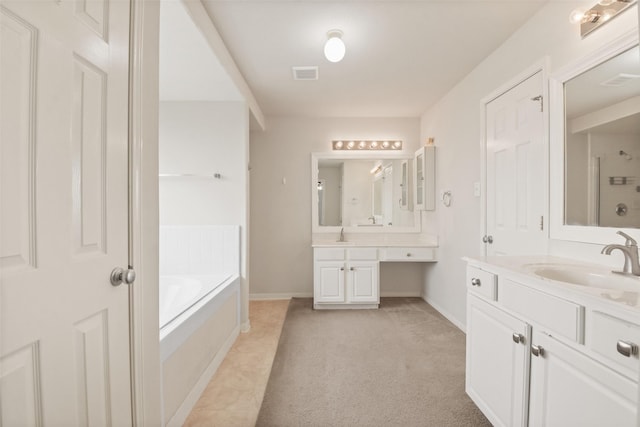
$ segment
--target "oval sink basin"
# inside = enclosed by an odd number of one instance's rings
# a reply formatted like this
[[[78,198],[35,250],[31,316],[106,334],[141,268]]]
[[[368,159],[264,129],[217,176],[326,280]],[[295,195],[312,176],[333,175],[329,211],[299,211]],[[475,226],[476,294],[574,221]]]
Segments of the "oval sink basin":
[[[586,268],[583,269],[577,266],[567,266],[563,267],[557,266],[542,266],[533,270],[534,274],[547,279],[578,285],[603,289],[622,290],[627,290],[636,292],[640,292],[640,278],[612,273],[605,270],[596,269],[590,270]]]

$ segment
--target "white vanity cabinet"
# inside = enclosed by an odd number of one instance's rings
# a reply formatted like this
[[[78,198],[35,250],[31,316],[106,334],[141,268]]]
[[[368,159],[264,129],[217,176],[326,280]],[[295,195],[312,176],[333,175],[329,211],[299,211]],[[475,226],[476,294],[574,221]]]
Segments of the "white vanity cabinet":
[[[622,355],[617,349],[619,345],[632,347],[640,342],[640,327],[629,319],[639,318],[637,314],[590,296],[585,297],[566,289],[556,290],[547,282],[503,269],[506,261],[500,261],[499,269],[487,262],[471,264],[467,267],[467,355],[466,392],[495,426],[636,426],[638,386],[637,380],[640,361],[637,354]]]
[[[415,210],[435,210],[435,146],[425,146],[416,151],[414,157],[414,203]]]
[[[560,340],[540,332],[533,332],[532,344],[531,371],[529,426],[636,426],[637,399],[637,382],[611,370],[608,366],[565,344]]]
[[[467,310],[468,328],[467,327],[466,391],[495,426],[521,426],[526,424],[526,391],[528,384],[528,361],[529,355],[526,345],[530,337],[530,328],[528,324],[469,293]]]
[[[376,248],[314,248],[314,308],[318,309],[327,308],[377,308],[379,304],[379,264]]]

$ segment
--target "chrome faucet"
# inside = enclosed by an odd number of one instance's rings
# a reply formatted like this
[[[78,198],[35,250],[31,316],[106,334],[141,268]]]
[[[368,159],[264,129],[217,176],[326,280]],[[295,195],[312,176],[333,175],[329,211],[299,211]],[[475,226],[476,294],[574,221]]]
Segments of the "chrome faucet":
[[[613,250],[617,249],[623,252],[625,259],[623,269],[622,271],[613,271],[616,273],[640,276],[640,265],[637,242],[631,236],[621,231],[616,232],[626,239],[625,245],[615,244],[606,245],[601,252],[603,254],[610,255]]]
[[[340,235],[338,242],[345,242],[344,229],[345,228],[341,228]]]

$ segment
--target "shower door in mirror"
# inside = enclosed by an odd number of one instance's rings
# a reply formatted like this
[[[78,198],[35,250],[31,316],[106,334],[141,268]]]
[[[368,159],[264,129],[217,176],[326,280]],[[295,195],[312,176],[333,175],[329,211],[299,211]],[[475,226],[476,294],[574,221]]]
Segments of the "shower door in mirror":
[[[128,63],[129,1],[100,0],[85,2],[6,1],[0,5],[1,146],[0,156],[0,424],[6,426],[35,426],[132,425],[129,356],[129,290],[126,285],[115,287],[110,284],[111,269],[128,265],[128,144]]]
[[[486,106],[486,235],[491,236],[486,243],[487,255],[510,255],[546,253],[546,236],[544,232],[545,192],[545,161],[543,153],[543,133],[544,127],[541,96],[543,92],[542,73],[538,72],[490,102]]]

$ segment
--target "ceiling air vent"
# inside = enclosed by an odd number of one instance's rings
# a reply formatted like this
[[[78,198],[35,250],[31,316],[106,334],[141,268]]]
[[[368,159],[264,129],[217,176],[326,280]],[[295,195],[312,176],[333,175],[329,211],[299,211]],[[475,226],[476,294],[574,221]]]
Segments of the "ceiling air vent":
[[[306,66],[304,67],[292,67],[293,75],[294,80],[318,80],[318,66]]]
[[[621,86],[635,79],[640,78],[640,75],[632,74],[621,73],[616,76],[600,83],[600,85],[605,86],[612,86],[614,87]]]

